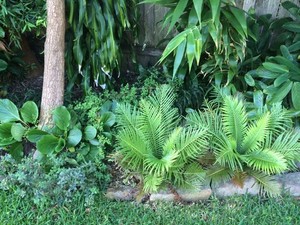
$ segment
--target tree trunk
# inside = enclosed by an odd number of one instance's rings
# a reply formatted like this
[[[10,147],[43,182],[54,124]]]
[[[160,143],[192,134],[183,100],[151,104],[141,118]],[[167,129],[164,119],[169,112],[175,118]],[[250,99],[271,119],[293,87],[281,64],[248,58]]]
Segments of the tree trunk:
[[[42,95],[41,105],[40,120],[40,126],[48,125],[51,124],[51,113],[53,109],[59,106],[63,105],[64,89],[64,74],[65,70],[64,67],[65,63],[64,59],[65,49],[65,0],[47,0],[46,7],[47,5],[47,28],[46,33],[45,52],[44,71],[44,75]]]

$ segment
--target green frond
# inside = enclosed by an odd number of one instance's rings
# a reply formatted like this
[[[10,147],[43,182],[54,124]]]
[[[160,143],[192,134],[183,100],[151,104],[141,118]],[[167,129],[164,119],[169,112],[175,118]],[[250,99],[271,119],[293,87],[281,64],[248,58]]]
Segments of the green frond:
[[[184,178],[184,182],[182,186],[186,188],[198,188],[203,184],[205,180],[206,172],[197,162],[193,162],[195,163],[188,164],[185,169],[183,173],[185,180]],[[175,184],[176,186],[176,183]]]
[[[255,180],[260,189],[260,193],[265,193],[269,196],[272,197],[279,196],[281,193],[281,188],[280,184],[276,181],[270,176],[263,173],[252,171],[248,173],[250,174],[249,175],[253,177]]]
[[[190,160],[198,158],[202,154],[203,154],[206,149],[208,145],[207,138],[208,140],[209,134],[206,129],[201,129],[183,128],[181,134],[176,142],[176,149],[180,155],[180,161],[187,162]]]
[[[148,101],[142,100],[140,104],[141,109],[139,118],[138,119],[138,127],[144,135],[146,140],[148,141],[151,147],[152,153],[156,156],[154,157],[161,158],[162,156],[162,147],[166,137],[166,135],[165,131],[162,126],[162,116],[160,112],[157,108],[152,106]]]
[[[281,173],[287,170],[287,162],[283,155],[281,153],[272,151],[273,150],[266,149],[264,150],[260,150],[251,152],[250,154],[246,155],[246,159],[247,165],[257,171],[261,171],[269,175],[272,174],[276,174]]]
[[[175,150],[168,152],[160,158],[155,157],[155,156],[150,153],[147,156],[144,161],[144,172],[146,172],[157,175],[161,175],[161,176],[168,172],[169,170],[173,165],[175,161],[179,155]]]
[[[243,170],[243,167],[242,162],[243,164],[242,156],[236,152],[237,145],[236,142],[233,138],[230,139],[222,133],[219,133],[220,136],[216,136],[216,141],[215,145],[216,147],[215,151],[216,157],[216,161],[223,167],[228,167],[232,170]]]
[[[169,153],[167,152],[174,151],[176,143],[176,142],[180,136],[183,128],[181,127],[177,127],[177,129],[176,127],[165,142],[163,146],[163,155],[165,155]]]
[[[270,110],[270,118],[269,127],[271,131],[278,135],[285,131],[290,129],[293,127],[293,123],[291,117],[286,109],[283,108],[281,103],[275,103],[277,104],[273,104]]]
[[[140,171],[143,165],[143,162],[148,152],[147,146],[144,138],[142,134],[132,129],[128,128],[126,129],[122,129],[119,133],[117,137],[118,144],[119,146],[119,150],[123,157],[121,163],[121,164],[125,164],[129,167],[133,169],[133,170]]]
[[[300,145],[299,140],[300,136],[300,132],[296,131],[293,130],[282,134],[277,137],[271,147],[269,148],[273,151],[281,153],[287,161],[289,169],[296,169],[297,167],[295,163],[297,161],[299,161],[300,157]]]
[[[259,150],[259,149],[262,145],[268,133],[269,123],[270,117],[269,113],[265,113],[256,123],[252,123],[252,124],[248,126],[247,130],[242,146],[240,153],[243,154],[252,151]]]
[[[137,124],[137,119],[139,114],[135,107],[133,107],[129,104],[125,103],[126,104],[118,104],[116,111],[117,119],[119,128],[120,127],[125,127],[136,128]]]
[[[159,188],[163,181],[163,178],[161,177],[149,174],[147,174],[146,176],[145,174],[143,188],[144,192],[148,193],[157,192]]]
[[[167,131],[165,132],[170,132],[177,126],[179,122],[178,111],[177,109],[173,107],[175,99],[175,95],[172,88],[167,85],[163,85],[155,91],[155,93],[150,96],[149,97],[149,103],[159,111],[162,117],[162,121],[167,122],[162,124],[163,129]]]
[[[233,171],[227,167],[224,167],[218,164],[215,164],[206,171],[207,178],[214,184],[218,183],[223,182],[229,181],[233,175]]]
[[[247,116],[245,108],[243,102],[231,96],[225,96],[224,99],[224,103],[222,109],[222,116],[223,128],[225,133],[228,137],[232,137],[236,140],[238,149],[241,147],[243,138],[245,134],[246,130],[247,122]]]

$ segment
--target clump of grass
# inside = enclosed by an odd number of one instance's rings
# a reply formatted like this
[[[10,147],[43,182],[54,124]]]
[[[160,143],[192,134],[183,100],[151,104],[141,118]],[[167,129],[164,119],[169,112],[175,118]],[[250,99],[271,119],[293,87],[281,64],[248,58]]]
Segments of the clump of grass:
[[[220,225],[245,224],[300,224],[300,219],[299,215],[300,205],[298,201],[290,197],[263,199],[259,197],[251,197],[247,196],[239,197],[234,197],[223,200],[214,199],[200,203],[187,204],[171,203],[148,203],[143,205],[139,205],[133,202],[120,202],[107,200],[102,196],[98,196],[95,205],[89,207],[85,206],[83,199],[79,198],[69,204],[59,207],[46,203],[36,208],[29,199],[23,199],[8,192],[0,191],[0,224],[90,224],[174,224],[216,224]]]

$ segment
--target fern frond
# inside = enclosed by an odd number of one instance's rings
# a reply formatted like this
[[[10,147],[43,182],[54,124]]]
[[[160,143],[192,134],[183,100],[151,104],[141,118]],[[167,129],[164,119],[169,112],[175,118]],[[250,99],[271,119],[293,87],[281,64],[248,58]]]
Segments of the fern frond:
[[[183,173],[184,179],[185,177],[183,184],[180,186],[187,188],[198,188],[203,184],[205,180],[206,172],[197,162],[193,162],[195,163],[188,164],[185,169]],[[175,184],[176,186],[176,183]]]
[[[117,137],[118,144],[119,146],[119,150],[123,157],[121,163],[121,164],[125,164],[132,169],[138,171],[140,171],[143,165],[143,162],[148,151],[147,147],[146,142],[142,134],[132,129],[128,128],[120,131]]]
[[[254,178],[256,182],[260,189],[260,193],[262,194],[265,193],[269,196],[272,197],[279,196],[281,193],[281,188],[280,184],[276,181],[270,176],[263,173],[252,171],[248,173],[248,174]]]
[[[175,161],[178,157],[179,155],[177,151],[173,150],[168,152],[160,158],[158,158],[150,153],[151,154],[148,154],[144,161],[144,172],[146,172],[157,175],[162,175],[166,174],[173,165]]]
[[[135,107],[133,107],[129,104],[125,103],[126,104],[118,104],[116,111],[117,121],[119,123],[117,123],[119,127],[128,127],[133,128],[135,129],[137,125],[137,119],[139,114]]]
[[[293,127],[293,123],[291,117],[286,109],[283,108],[281,103],[275,103],[277,104],[273,104],[270,110],[270,122],[269,127],[271,131],[277,135],[279,135],[283,132]]]
[[[279,152],[283,155],[286,160],[287,160],[288,166],[291,169],[296,169],[297,167],[295,163],[296,161],[300,159],[300,145],[299,140],[300,136],[300,132],[296,131],[289,131],[278,136],[270,148],[272,151]]]
[[[219,164],[215,164],[207,170],[206,174],[208,178],[213,184],[222,182],[226,182],[226,181],[230,180],[233,175],[233,171],[231,170],[227,167],[220,166]]]
[[[150,174],[146,174],[144,177],[143,184],[143,190],[147,193],[157,192],[159,188],[163,181],[163,178],[161,177]]]
[[[222,109],[223,116],[222,119],[223,123],[223,127],[225,134],[229,137],[233,137],[236,141],[238,150],[241,147],[243,138],[245,134],[246,130],[247,122],[247,116],[245,108],[243,102],[238,100],[238,99],[231,96],[225,96],[224,99],[224,103]]]
[[[198,158],[202,154],[203,154],[206,149],[208,145],[207,139],[208,139],[209,134],[206,129],[199,129],[183,128],[181,134],[176,142],[175,147],[178,152],[180,155],[179,159],[184,162],[188,162],[190,160]]]
[[[148,102],[159,111],[162,117],[162,121],[167,122],[162,124],[163,129],[168,133],[170,133],[179,123],[180,116],[179,118],[178,115],[178,110],[175,108],[173,106],[175,99],[175,95],[172,88],[170,86],[166,85],[162,85],[161,87],[157,89],[155,93],[153,95],[149,96],[149,100]]]
[[[215,145],[216,147],[215,152],[216,156],[216,160],[220,165],[224,167],[228,167],[232,170],[243,170],[243,167],[242,162],[243,164],[242,156],[236,152],[236,141],[232,138],[230,139],[222,133],[220,133],[219,136],[216,136],[216,141]]]
[[[241,152],[240,153],[244,154],[244,153],[252,151],[257,150],[262,146],[263,142],[268,134],[269,123],[270,117],[269,113],[265,113],[257,122],[250,125],[248,127],[244,140],[242,144]]]
[[[251,152],[250,154],[246,155],[246,161],[247,165],[257,171],[261,171],[269,175],[272,174],[276,174],[281,173],[287,170],[287,162],[283,155],[281,153],[272,151],[268,149],[263,149],[265,150],[260,150]]]
[[[141,110],[140,115],[138,118],[138,127],[144,135],[146,140],[148,140],[149,143],[151,147],[152,153],[156,156],[154,157],[161,158],[162,156],[162,146],[165,140],[166,136],[165,130],[163,128],[161,124],[162,124],[162,116],[159,110],[148,102],[144,100],[142,100],[140,104]]]

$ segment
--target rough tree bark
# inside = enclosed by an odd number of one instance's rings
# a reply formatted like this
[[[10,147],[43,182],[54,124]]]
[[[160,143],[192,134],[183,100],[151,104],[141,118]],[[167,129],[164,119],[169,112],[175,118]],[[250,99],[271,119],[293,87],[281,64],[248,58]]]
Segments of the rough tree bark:
[[[51,114],[52,110],[58,106],[63,105],[64,89],[64,74],[65,70],[64,67],[65,63],[64,59],[65,43],[65,0],[47,0],[46,4],[47,8],[47,23],[46,38],[45,49],[44,74],[42,96],[41,104],[40,121],[40,127],[51,123]]]

